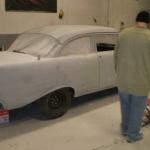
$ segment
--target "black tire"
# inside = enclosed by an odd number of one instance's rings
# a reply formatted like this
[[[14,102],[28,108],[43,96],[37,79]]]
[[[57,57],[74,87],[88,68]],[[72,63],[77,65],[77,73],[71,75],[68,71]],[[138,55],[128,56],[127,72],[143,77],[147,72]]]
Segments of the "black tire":
[[[37,101],[37,105],[40,112],[49,119],[53,119],[61,116],[65,114],[67,111],[71,103],[72,98],[71,91],[70,93],[69,89],[60,89],[62,90],[58,90],[47,95],[43,97]]]

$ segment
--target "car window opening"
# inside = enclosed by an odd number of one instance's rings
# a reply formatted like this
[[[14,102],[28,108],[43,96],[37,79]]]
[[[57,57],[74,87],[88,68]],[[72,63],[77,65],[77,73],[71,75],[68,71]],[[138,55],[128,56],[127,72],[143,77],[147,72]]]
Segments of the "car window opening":
[[[111,51],[115,49],[115,44],[105,43],[97,43],[97,50],[98,52],[103,51]]]

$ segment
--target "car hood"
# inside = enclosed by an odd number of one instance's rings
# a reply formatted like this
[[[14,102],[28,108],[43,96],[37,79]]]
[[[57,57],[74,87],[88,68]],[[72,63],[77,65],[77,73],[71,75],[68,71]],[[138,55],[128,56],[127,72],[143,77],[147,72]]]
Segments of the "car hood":
[[[18,53],[14,52],[10,52],[6,51],[4,52],[0,52],[0,66],[5,65],[12,64],[10,65],[20,63],[31,62],[37,60],[37,57],[26,54]]]

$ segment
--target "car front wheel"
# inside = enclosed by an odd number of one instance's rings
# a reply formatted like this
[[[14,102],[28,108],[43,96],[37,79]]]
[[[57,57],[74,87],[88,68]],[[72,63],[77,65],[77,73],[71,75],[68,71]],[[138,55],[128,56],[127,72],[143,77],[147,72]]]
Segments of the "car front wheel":
[[[71,103],[72,96],[70,91],[67,89],[60,89],[62,90],[58,90],[51,93],[43,97],[37,101],[37,104],[38,108],[42,114],[43,114],[49,119],[53,119],[63,115],[64,114],[65,114],[69,107]]]

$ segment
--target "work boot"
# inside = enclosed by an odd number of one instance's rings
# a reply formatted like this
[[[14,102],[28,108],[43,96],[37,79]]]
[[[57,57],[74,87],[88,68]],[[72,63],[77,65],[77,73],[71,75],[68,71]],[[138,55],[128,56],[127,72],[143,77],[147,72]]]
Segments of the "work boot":
[[[126,141],[129,143],[131,143],[142,140],[143,138],[143,134],[141,132],[138,136],[133,138],[132,136],[132,138],[128,136],[127,135]]]

